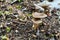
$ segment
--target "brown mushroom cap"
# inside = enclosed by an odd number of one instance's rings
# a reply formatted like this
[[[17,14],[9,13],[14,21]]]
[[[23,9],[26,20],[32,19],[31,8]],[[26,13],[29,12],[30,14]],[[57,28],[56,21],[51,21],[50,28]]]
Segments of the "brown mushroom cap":
[[[43,13],[34,12],[36,13],[32,13],[32,16],[35,18],[43,18],[47,17],[47,15]]]

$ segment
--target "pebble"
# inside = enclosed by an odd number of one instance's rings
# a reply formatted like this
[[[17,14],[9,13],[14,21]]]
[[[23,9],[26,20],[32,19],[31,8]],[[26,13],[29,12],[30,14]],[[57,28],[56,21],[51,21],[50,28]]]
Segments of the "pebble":
[[[16,33],[20,31],[16,30],[15,30]]]
[[[33,34],[32,36],[36,38],[37,36]]]

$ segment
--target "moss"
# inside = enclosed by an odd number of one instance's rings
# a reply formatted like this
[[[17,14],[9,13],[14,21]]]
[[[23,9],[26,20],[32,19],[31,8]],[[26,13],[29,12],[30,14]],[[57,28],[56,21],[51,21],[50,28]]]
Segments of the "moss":
[[[18,9],[21,9],[21,6],[19,5],[15,7]]]

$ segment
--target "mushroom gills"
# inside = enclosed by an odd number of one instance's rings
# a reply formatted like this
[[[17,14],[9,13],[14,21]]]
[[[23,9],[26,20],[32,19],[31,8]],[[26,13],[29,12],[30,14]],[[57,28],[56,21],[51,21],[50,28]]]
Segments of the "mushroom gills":
[[[36,21],[40,20],[40,18],[34,18],[35,22]]]

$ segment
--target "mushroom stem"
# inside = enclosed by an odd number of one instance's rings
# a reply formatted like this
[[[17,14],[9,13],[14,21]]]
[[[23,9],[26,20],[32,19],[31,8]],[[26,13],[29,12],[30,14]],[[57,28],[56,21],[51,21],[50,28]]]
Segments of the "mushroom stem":
[[[33,27],[33,29],[37,30],[36,29],[38,28],[39,24],[35,24],[34,22]]]
[[[37,21],[33,19],[32,22],[33,20],[33,24],[32,28],[35,30],[39,28],[40,23],[42,23],[42,20],[37,20]]]

